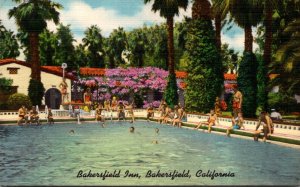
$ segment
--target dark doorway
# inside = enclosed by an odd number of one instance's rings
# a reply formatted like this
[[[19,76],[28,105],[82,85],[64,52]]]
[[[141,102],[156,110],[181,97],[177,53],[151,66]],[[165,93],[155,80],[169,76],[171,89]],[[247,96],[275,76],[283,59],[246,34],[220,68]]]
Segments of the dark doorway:
[[[60,107],[61,101],[62,97],[61,99],[61,93],[58,89],[54,88],[51,88],[47,90],[45,94],[45,102],[47,106],[53,109],[59,109]]]

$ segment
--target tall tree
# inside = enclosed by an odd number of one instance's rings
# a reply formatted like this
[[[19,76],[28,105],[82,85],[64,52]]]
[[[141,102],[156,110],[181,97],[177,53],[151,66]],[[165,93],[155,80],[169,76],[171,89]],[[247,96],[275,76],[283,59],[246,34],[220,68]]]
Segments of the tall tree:
[[[20,5],[9,10],[9,18],[14,17],[16,21],[18,27],[29,34],[29,49],[30,59],[32,70],[31,77],[35,80],[40,81],[41,77],[40,76],[40,68],[39,47],[39,35],[47,26],[47,21],[54,21],[55,24],[58,24],[59,20],[59,14],[58,9],[63,8],[60,4],[52,2],[48,0],[30,0],[26,1],[18,0],[12,0],[17,3],[21,3]]]
[[[57,34],[58,45],[55,54],[55,63],[56,65],[60,65],[63,63],[67,63],[69,71],[70,70],[74,70],[78,67],[75,61],[75,48],[73,44],[74,41],[75,43],[75,40],[71,31],[70,26],[71,25],[66,25],[60,24],[57,30],[56,36]]]
[[[7,30],[2,24],[0,19],[0,59],[9,58],[15,58],[20,55],[19,49],[19,45],[17,41],[16,35],[10,30]]]
[[[165,23],[161,25],[155,25],[155,26],[150,28],[150,34],[148,38],[149,41],[151,41],[149,45],[150,48],[152,48],[154,60],[155,66],[163,69],[168,70],[169,65],[168,58],[168,36]]]
[[[86,46],[88,50],[88,52],[87,56],[90,67],[98,67],[102,68],[105,67],[104,60],[103,55],[104,57],[103,42],[103,38],[101,34],[101,29],[96,25],[92,25],[91,27],[87,28],[88,29],[84,32],[85,36],[82,40],[85,48]]]
[[[119,29],[114,29],[111,33],[108,39],[106,39],[106,45],[105,52],[109,59],[110,64],[109,65],[110,68],[113,68],[120,65],[124,64],[124,62],[121,56],[123,51],[128,48],[127,39],[126,33],[122,27],[117,28]]]
[[[143,29],[135,29],[129,33],[128,36],[128,42],[130,50],[132,53],[132,58],[134,65],[138,67],[142,67],[144,64],[144,56],[146,51],[145,49],[148,41],[147,40],[146,34],[143,31]]]
[[[300,24],[300,18],[296,18],[295,20],[290,22],[286,27],[284,31],[282,36],[284,36],[287,41],[281,44],[275,54],[275,59],[271,66],[271,72],[279,75],[273,80],[271,85],[276,86],[280,86],[280,90],[287,93],[292,96],[295,94],[300,94],[300,55],[300,30],[299,32]]]
[[[79,45],[75,47],[75,57],[76,61],[75,59],[77,65],[79,66],[77,67],[84,67],[88,66],[88,59],[87,54],[88,56],[88,52],[85,48],[83,44],[79,44]]]
[[[229,9],[226,9],[226,2],[223,0],[212,0],[213,5],[212,6],[212,15],[215,21],[214,24],[215,24],[216,36],[216,44],[219,51],[221,51],[221,45],[222,47],[221,38],[221,31],[223,27],[227,24],[232,22],[232,18],[226,19],[228,14]]]
[[[167,22],[168,38],[168,65],[169,73],[168,82],[165,94],[165,98],[168,105],[172,107],[178,103],[178,98],[177,87],[175,71],[174,56],[174,39],[173,35],[174,17],[175,15],[179,15],[179,9],[182,8],[186,10],[188,4],[188,0],[153,0],[153,1],[152,10],[155,12],[159,11],[161,17],[162,17],[166,18]],[[152,0],[144,0],[145,3],[148,3],[152,1]]]
[[[188,29],[186,47],[188,55],[189,61],[187,68],[188,73],[186,95],[185,99],[188,110],[194,111],[207,112],[214,107],[215,98],[220,95],[223,83],[223,75],[221,59],[219,52],[215,44],[215,34],[211,19],[210,4],[208,0],[195,0],[192,9],[192,20],[188,24]]]
[[[39,35],[40,58],[42,66],[43,65],[53,66],[56,65],[55,62],[55,53],[57,49],[58,45],[58,41],[55,33],[46,29]]]
[[[228,0],[226,6],[228,9],[234,20],[240,27],[244,28],[245,36],[244,55],[239,67],[238,76],[238,86],[243,95],[242,111],[243,111],[245,117],[254,117],[256,112],[257,102],[257,76],[256,78],[258,64],[255,56],[253,53],[253,43],[252,26],[256,26],[261,20],[263,13],[263,8],[260,3],[260,1],[238,0],[240,1],[232,0]]]

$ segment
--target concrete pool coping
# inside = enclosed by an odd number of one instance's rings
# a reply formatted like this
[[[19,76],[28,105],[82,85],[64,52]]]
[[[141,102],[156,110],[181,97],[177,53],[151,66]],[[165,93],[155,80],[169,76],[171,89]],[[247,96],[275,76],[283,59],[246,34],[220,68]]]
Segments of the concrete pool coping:
[[[273,135],[275,134],[271,135],[267,141],[267,143],[272,143],[276,144],[300,149],[300,139],[297,139],[284,134],[280,135]],[[253,132],[248,130],[233,130],[228,138],[232,137],[233,138],[241,138],[246,139],[253,140]],[[226,135],[226,133],[227,127],[223,126],[213,126],[212,129],[211,133],[222,135]],[[62,123],[77,122],[77,118],[73,118],[67,117],[69,118],[65,118],[55,119],[55,123]],[[17,126],[16,121],[17,120],[0,120],[0,126]],[[183,122],[182,127],[187,129],[194,130],[193,129],[197,123],[195,122]],[[85,117],[80,119],[81,122],[95,122],[95,118],[93,117]],[[138,117],[137,115],[136,120],[144,121],[147,121],[145,117]],[[207,130],[207,126],[203,126],[197,131],[203,131]],[[149,120],[158,124],[159,124],[156,118],[153,118]],[[42,124],[46,124],[44,123],[48,120],[42,119]],[[163,125],[167,125],[172,126],[169,124],[160,124]],[[113,118],[114,122],[117,118]],[[259,141],[262,142],[261,139],[261,135]],[[106,120],[110,122],[110,119]],[[130,118],[126,118],[127,120]]]

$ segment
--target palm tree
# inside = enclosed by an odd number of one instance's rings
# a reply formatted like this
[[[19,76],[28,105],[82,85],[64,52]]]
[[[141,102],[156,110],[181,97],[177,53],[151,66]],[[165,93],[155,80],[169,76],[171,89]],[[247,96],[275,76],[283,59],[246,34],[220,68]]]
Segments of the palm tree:
[[[161,17],[162,17],[166,18],[167,22],[168,40],[168,63],[169,77],[167,89],[165,94],[166,100],[169,105],[174,106],[176,103],[177,105],[178,97],[176,79],[175,74],[174,53],[174,27],[173,29],[174,23],[174,17],[175,15],[179,15],[179,9],[182,8],[186,10],[188,4],[188,0],[153,0],[153,1],[152,10],[155,12],[159,11]],[[152,0],[144,0],[145,3],[150,3]]]
[[[168,40],[168,58],[169,64],[168,62],[169,67],[169,71],[170,75],[175,73],[174,66],[174,35],[173,31],[174,21],[174,17],[175,15],[179,15],[179,9],[182,8],[186,10],[188,4],[188,0],[153,0],[152,10],[155,12],[159,11],[161,16],[167,19]],[[145,3],[148,3],[152,1],[152,0],[145,0]]]
[[[120,27],[118,29],[114,29],[111,33],[109,37],[105,40],[105,44],[106,48],[105,47],[105,52],[109,59],[109,66],[110,68],[114,68],[120,66],[124,64],[124,62],[121,56],[122,52],[126,49],[128,45],[126,33],[125,34],[124,28]]]
[[[245,34],[245,40],[244,51],[252,53],[253,51],[253,43],[252,26],[256,26],[261,20],[263,13],[263,8],[260,1],[239,0],[226,0],[226,4],[224,10],[224,12],[229,10],[234,20],[237,24],[239,26],[243,28],[244,28]]]
[[[192,8],[192,19],[199,19],[201,18],[208,19],[210,20],[212,16],[211,11],[211,5],[209,1],[207,0],[194,0]]]
[[[84,47],[88,46],[88,55],[89,63],[91,67],[101,67],[101,68],[105,67],[103,56],[104,52],[103,51],[103,38],[101,34],[101,29],[96,25],[92,25],[92,26],[88,28],[85,32],[85,36],[82,40],[84,45]]]
[[[300,18],[296,18],[296,19],[290,22],[284,30],[282,36],[286,38],[286,42],[281,44],[276,52],[275,57],[275,61],[271,63],[271,73],[275,73],[279,75],[272,81],[271,86],[280,86],[281,91],[283,91],[291,95],[300,94],[300,44],[299,42],[300,38],[300,34],[299,30],[300,26]]]
[[[273,34],[272,29],[272,20],[274,5],[273,6],[274,0],[266,0],[264,1],[265,5],[265,39],[264,52],[263,56],[265,65],[267,66],[271,63],[271,59],[272,49],[271,50],[272,44],[272,38]]]
[[[222,47],[221,38],[221,31],[223,26],[232,22],[232,18],[231,18],[228,20],[226,20],[226,16],[227,16],[229,10],[227,9],[225,9],[226,2],[223,0],[212,0],[212,16],[213,16],[215,20],[215,24],[216,38],[216,44],[219,51],[221,51],[221,45]]]
[[[19,45],[17,41],[16,35],[10,30],[7,30],[2,24],[0,19],[0,55],[0,59],[9,58],[15,58],[20,55],[19,49]]]
[[[17,3],[21,3],[20,5],[9,10],[9,18],[14,17],[16,21],[17,26],[22,30],[29,34],[29,51],[31,67],[32,71],[31,75],[32,79],[39,81],[41,80],[40,71],[39,45],[39,35],[47,26],[46,21],[53,20],[56,25],[59,21],[59,12],[56,10],[62,8],[60,4],[52,2],[49,0],[30,0],[26,1],[18,0],[12,0]]]

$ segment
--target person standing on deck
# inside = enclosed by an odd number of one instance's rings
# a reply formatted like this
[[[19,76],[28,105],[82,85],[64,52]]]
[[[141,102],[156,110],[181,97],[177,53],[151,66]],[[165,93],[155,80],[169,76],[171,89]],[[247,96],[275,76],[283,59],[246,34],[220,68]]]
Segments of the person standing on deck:
[[[232,105],[234,116],[236,118],[239,112],[242,112],[242,101],[243,97],[242,93],[238,90],[236,86],[234,88],[233,102]]]

